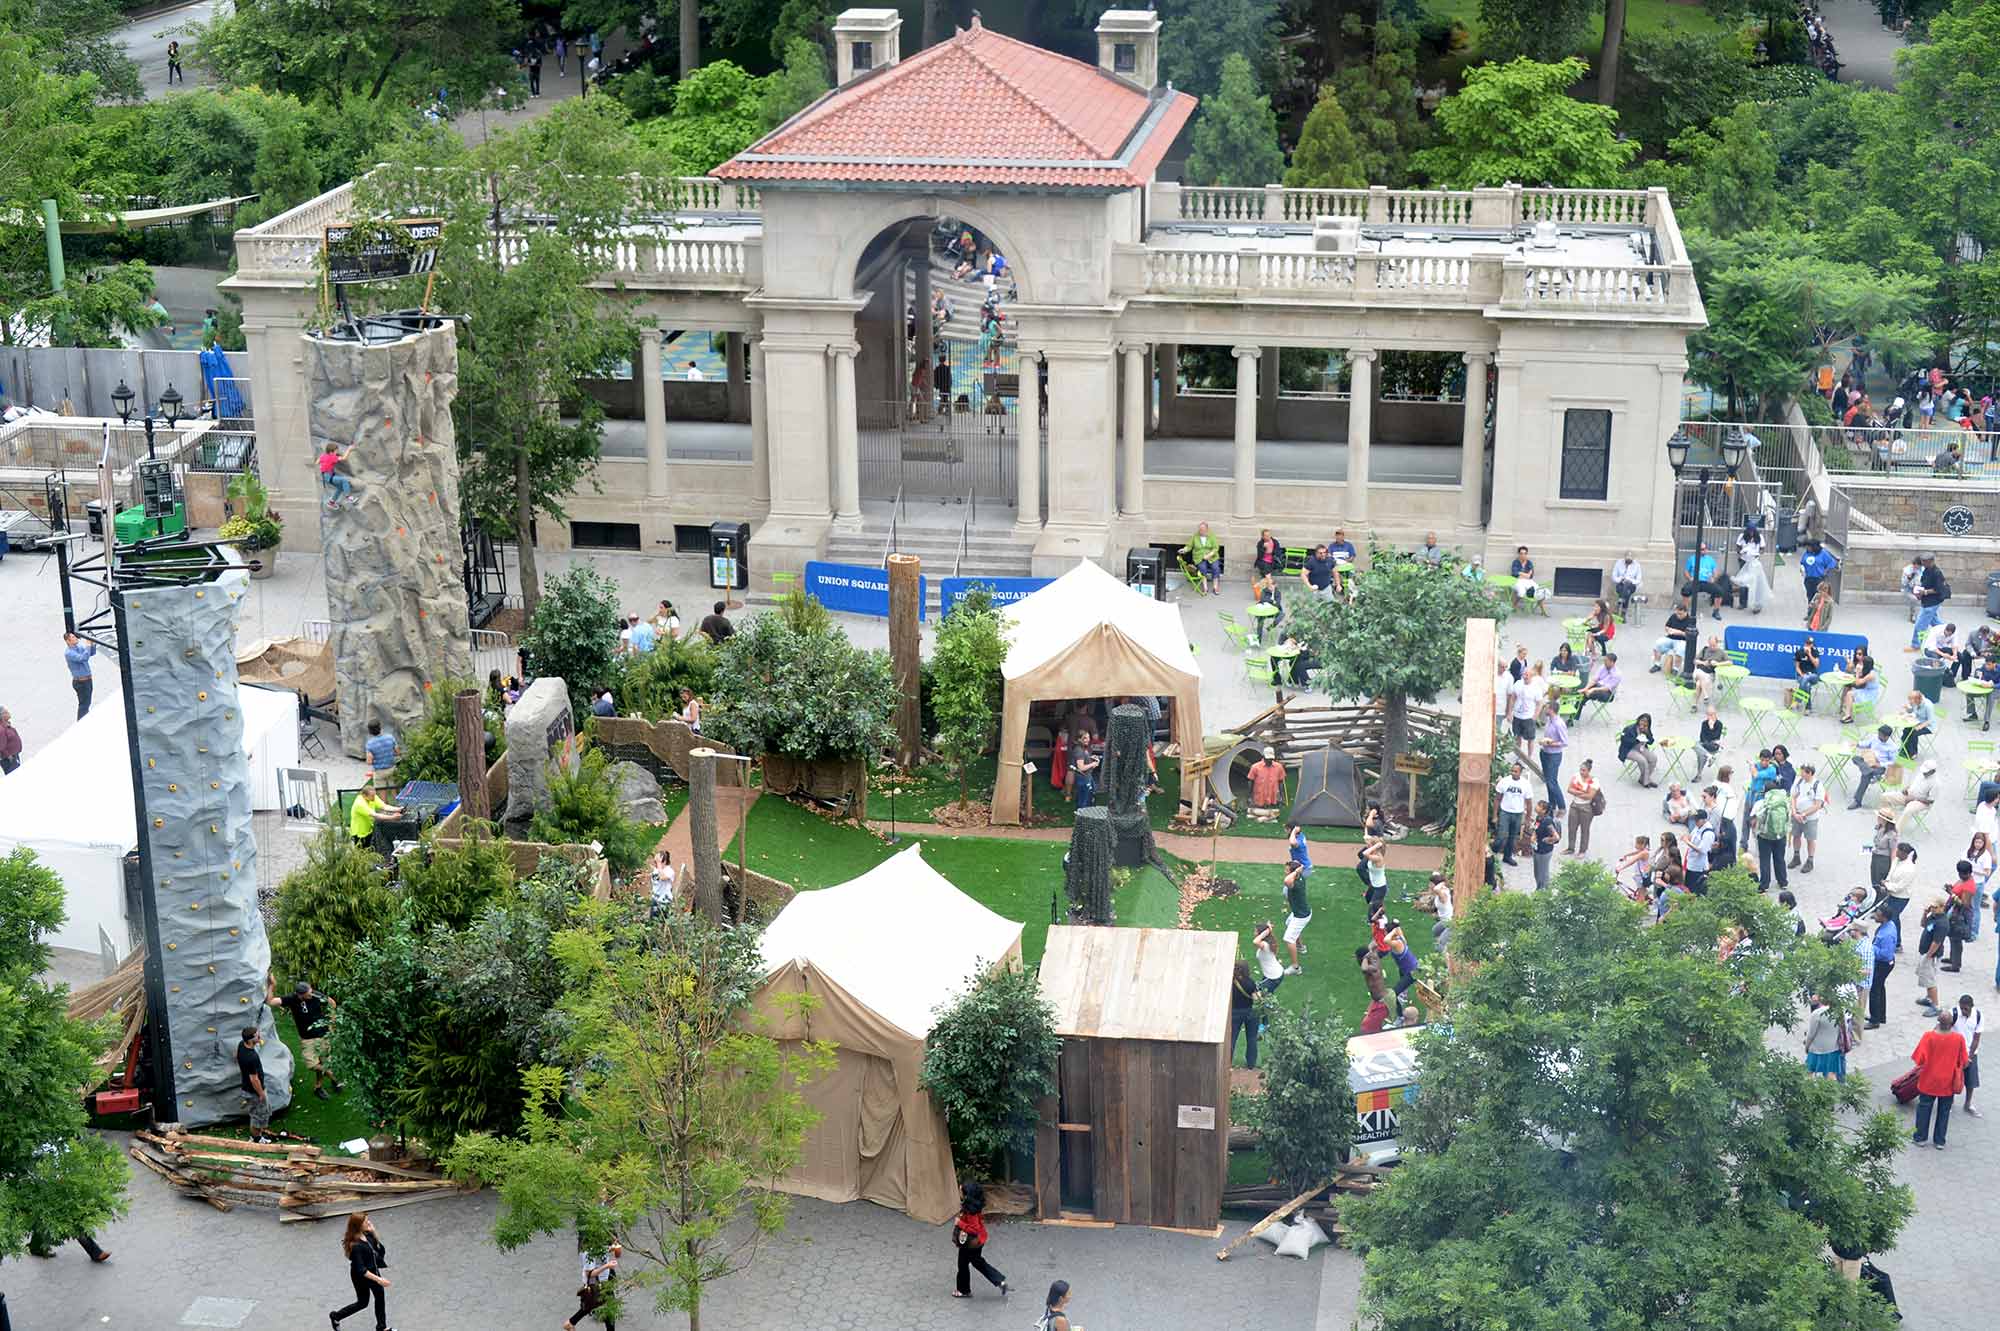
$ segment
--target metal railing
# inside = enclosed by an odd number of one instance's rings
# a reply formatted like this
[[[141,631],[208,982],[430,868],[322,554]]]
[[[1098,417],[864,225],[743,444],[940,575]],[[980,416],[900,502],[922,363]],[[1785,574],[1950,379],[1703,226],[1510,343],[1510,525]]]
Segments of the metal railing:
[[[495,669],[504,677],[516,673],[518,662],[514,644],[507,633],[483,629],[470,630],[475,683],[482,684]]]

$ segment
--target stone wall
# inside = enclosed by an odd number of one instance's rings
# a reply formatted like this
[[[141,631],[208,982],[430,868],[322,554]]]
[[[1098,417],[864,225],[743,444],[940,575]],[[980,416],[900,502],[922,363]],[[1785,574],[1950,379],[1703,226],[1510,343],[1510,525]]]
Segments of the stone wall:
[[[1990,481],[1944,479],[1936,480],[1912,478],[1908,481],[1879,484],[1836,482],[1835,488],[1848,496],[1854,516],[1850,524],[1850,535],[1872,534],[1868,522],[1888,533],[1906,537],[1914,542],[1950,535],[1943,522],[1947,511],[1961,507],[1971,514],[1971,526],[1959,536],[1984,543],[2000,553],[2000,493]]]
[[[307,336],[303,344],[312,452],[330,441],[347,455],[341,469],[353,482],[352,500],[335,511],[319,505],[332,643],[340,703],[341,745],[350,756],[361,757],[369,720],[402,734],[416,727],[424,713],[427,690],[446,678],[469,678],[472,672],[459,525],[458,468],[450,406],[456,392],[456,332],[448,325],[391,343],[370,345]]]
[[[277,1035],[264,997],[270,950],[257,900],[257,856],[235,660],[235,633],[248,573],[235,568],[212,583],[125,592],[125,627],[149,842],[178,1102],[163,1116],[194,1127],[241,1113],[234,1051],[246,1025],[260,1028],[268,1098],[274,1111],[291,1098],[291,1055]]]

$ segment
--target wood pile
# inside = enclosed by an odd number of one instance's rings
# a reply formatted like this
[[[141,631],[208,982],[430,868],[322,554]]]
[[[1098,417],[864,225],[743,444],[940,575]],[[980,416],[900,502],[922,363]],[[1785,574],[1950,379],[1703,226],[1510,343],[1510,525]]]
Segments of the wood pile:
[[[1279,761],[1291,766],[1302,760],[1306,753],[1323,749],[1329,743],[1353,757],[1358,764],[1380,770],[1385,707],[1379,702],[1336,706],[1310,705],[1295,696],[1244,723],[1228,728],[1229,733],[1260,741],[1277,749]],[[1437,735],[1456,718],[1437,710],[1412,705],[1407,710],[1409,732],[1412,738]]]
[[[1337,1241],[1348,1232],[1337,1220],[1337,1200],[1340,1193],[1368,1193],[1387,1171],[1384,1167],[1355,1163],[1339,1165],[1330,1180],[1295,1196],[1286,1188],[1276,1183],[1233,1186],[1223,1189],[1223,1207],[1265,1212],[1265,1219],[1234,1241],[1217,1256],[1222,1259],[1239,1244],[1277,1220],[1299,1217],[1313,1218]]]
[[[323,1155],[319,1146],[297,1141],[265,1143],[190,1133],[140,1131],[128,1152],[134,1160],[180,1191],[225,1212],[240,1204],[274,1208],[285,1223],[343,1216],[358,1210],[374,1211],[474,1191],[434,1173],[363,1159]]]

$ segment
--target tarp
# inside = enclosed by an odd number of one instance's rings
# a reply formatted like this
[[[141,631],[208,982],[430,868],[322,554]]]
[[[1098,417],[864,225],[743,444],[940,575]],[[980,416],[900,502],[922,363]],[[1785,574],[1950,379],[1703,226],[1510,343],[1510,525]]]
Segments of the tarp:
[[[1363,826],[1364,808],[1358,770],[1353,757],[1329,744],[1324,749],[1308,752],[1302,757],[1297,792],[1287,822],[1302,826],[1332,826],[1356,828]]]
[[[242,395],[236,384],[237,379],[222,348],[218,345],[208,347],[200,353],[199,360],[205,396],[214,402],[214,416],[218,419],[241,417],[246,414]]]
[[[998,773],[992,803],[992,821],[998,825],[1019,823],[1023,753],[1031,704],[1041,700],[1147,695],[1172,697],[1173,737],[1183,755],[1202,752],[1199,694],[1201,673],[1176,605],[1156,601],[1128,587],[1093,562],[1081,561],[1052,584],[1003,609],[1011,637],[1002,670],[1005,686]],[[1181,798],[1190,798],[1183,773]]]
[[[972,900],[925,863],[916,845],[845,885],[797,894],[759,939],[768,973],[753,998],[754,1010],[781,1045],[812,1039],[837,1045],[837,1067],[804,1092],[822,1118],[808,1136],[802,1163],[781,1185],[788,1191],[836,1202],[864,1199],[905,1211],[918,1220],[940,1224],[957,1212],[958,1188],[944,1118],[918,1082],[926,1040],[936,1012],[985,969],[1019,960],[1021,927]],[[811,1011],[802,1017],[788,995],[811,995]]]
[[[98,952],[100,926],[123,959],[131,947],[125,904],[122,858],[136,847],[136,828],[124,715],[115,681],[103,682],[94,709],[0,781],[0,855],[25,846],[64,880],[67,920],[47,941],[56,946]],[[254,809],[278,808],[277,767],[297,765],[296,699],[292,693],[245,687],[240,690]]]

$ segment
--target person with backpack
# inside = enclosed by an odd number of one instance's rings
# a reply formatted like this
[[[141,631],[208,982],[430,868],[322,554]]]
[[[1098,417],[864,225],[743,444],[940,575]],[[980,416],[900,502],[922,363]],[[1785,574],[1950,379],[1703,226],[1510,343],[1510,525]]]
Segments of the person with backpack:
[[[1946,942],[1948,926],[1948,903],[1942,899],[1927,904],[1922,914],[1917,949],[1918,956],[1916,978],[1923,991],[1916,1004],[1930,1017],[1938,1014],[1939,964]]]
[[[962,1299],[970,1299],[970,1270],[977,1269],[1005,1297],[1009,1291],[1004,1275],[985,1260],[983,1250],[989,1236],[983,1217],[986,1201],[983,1189],[977,1182],[968,1182],[962,1189],[960,1212],[953,1224],[952,1239],[957,1255],[956,1277],[952,1297]]]
[[[1767,786],[1754,810],[1752,818],[1759,859],[1758,882],[1760,891],[1768,891],[1774,875],[1779,888],[1789,886],[1785,854],[1792,822],[1790,798],[1785,790],[1774,782]]]
[[[1065,1313],[1070,1294],[1069,1282],[1059,1279],[1052,1282],[1045,1301],[1045,1307],[1033,1331],[1083,1331],[1081,1325],[1072,1323]]]

